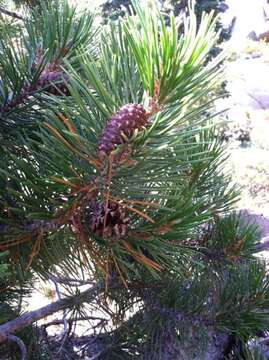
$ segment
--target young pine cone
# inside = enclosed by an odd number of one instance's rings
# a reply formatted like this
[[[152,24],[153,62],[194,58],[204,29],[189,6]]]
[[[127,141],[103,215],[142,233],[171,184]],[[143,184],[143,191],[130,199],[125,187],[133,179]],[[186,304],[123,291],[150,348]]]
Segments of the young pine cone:
[[[60,71],[44,71],[41,75],[38,81],[37,86],[39,88],[44,88],[44,90],[52,94],[57,95],[65,94],[66,95],[70,95],[69,91],[64,81],[68,82],[69,78],[68,75]]]
[[[98,144],[98,153],[100,154],[104,153],[108,155],[115,149],[116,145],[123,144],[125,141],[124,137],[130,138],[133,134],[134,130],[139,129],[146,125],[148,121],[146,111],[141,104],[128,104],[121,107],[112,117],[108,122],[103,131]]]
[[[44,70],[41,74],[36,84],[25,84],[21,90],[20,94],[11,100],[7,102],[5,106],[0,110],[2,112],[8,112],[19,105],[23,103],[28,99],[32,92],[34,92],[37,90],[43,90],[49,93],[56,95],[60,95],[64,94],[69,97],[70,93],[65,82],[69,82],[69,76],[60,71],[54,71]]]

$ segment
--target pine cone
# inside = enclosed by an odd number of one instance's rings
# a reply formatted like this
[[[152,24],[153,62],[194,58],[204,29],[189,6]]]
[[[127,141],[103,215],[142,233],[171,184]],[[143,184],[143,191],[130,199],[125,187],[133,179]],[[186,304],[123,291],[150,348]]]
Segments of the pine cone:
[[[100,154],[104,153],[108,155],[112,151],[115,149],[116,145],[122,144],[125,142],[124,138],[122,134],[129,138],[131,137],[135,129],[140,129],[147,124],[147,117],[146,112],[142,105],[138,104],[127,104],[120,108],[112,117],[108,122],[102,133],[101,137],[98,144],[98,153]]]
[[[88,209],[86,216],[84,214],[84,223],[89,230],[99,236],[106,237],[114,237],[119,238],[126,235],[127,230],[127,226],[129,222],[129,218],[126,215],[124,209],[117,204],[113,203],[108,203],[107,214],[106,216],[105,212],[105,208],[104,204],[95,202],[97,201],[92,201]],[[106,217],[106,225],[104,223]]]
[[[36,84],[25,84],[22,89],[19,95],[14,98],[10,101],[8,101],[2,109],[0,109],[3,113],[11,111],[15,107],[23,103],[28,99],[32,92],[37,90],[44,89],[45,91],[55,95],[60,95],[64,94],[69,97],[70,93],[63,79],[67,82],[69,81],[69,76],[60,71],[44,70],[41,74]],[[54,85],[51,84],[54,83]]]
[[[70,95],[70,93],[64,81],[68,82],[69,78],[69,76],[61,71],[44,71],[41,75],[39,79],[37,84],[37,88],[43,88],[48,92],[55,95],[62,95],[60,94]],[[53,83],[54,85],[51,84]]]

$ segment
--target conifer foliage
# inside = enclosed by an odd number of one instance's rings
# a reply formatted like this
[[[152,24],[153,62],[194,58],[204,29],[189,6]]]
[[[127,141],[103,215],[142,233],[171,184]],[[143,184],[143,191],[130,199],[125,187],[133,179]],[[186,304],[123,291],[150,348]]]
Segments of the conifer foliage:
[[[144,6],[133,0],[135,15],[100,28],[93,23],[91,14],[80,15],[66,3],[44,4],[28,13],[18,42],[2,40],[0,50],[1,85],[0,100],[0,132],[1,136],[0,197],[0,273],[12,273],[12,282],[6,275],[6,286],[1,287],[0,298],[9,306],[15,296],[23,297],[37,276],[54,282],[59,300],[45,308],[19,316],[21,310],[19,305],[9,319],[0,319],[0,341],[6,349],[8,343],[16,344],[22,355],[35,359],[131,359],[148,360],[231,359],[252,351],[247,348],[249,340],[268,329],[269,292],[265,264],[255,255],[260,234],[254,225],[245,223],[241,216],[233,212],[238,195],[225,166],[227,155],[218,137],[213,111],[214,98],[204,102],[205,98],[223,78],[221,66],[223,54],[208,62],[209,53],[218,40],[213,13],[203,14],[199,27],[192,4],[181,25],[172,14],[168,25],[154,1]],[[64,325],[64,335],[57,341],[47,337],[46,328],[33,326],[36,321],[57,311],[63,311],[63,318],[57,322]],[[75,322],[100,321],[92,324],[85,346],[76,353],[78,339],[71,333]],[[21,333],[23,329],[34,334],[35,346]],[[106,318],[94,317],[98,309]]]

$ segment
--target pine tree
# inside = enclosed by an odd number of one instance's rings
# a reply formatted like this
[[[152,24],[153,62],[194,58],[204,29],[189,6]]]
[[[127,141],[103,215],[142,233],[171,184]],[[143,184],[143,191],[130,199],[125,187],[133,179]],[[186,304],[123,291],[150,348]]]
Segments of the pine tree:
[[[8,342],[25,356],[26,351],[31,359],[76,359],[89,357],[100,360],[133,359],[143,360],[220,359],[254,359],[261,350],[251,349],[250,341],[268,330],[269,290],[265,263],[255,254],[260,250],[260,236],[256,225],[247,223],[235,210],[238,193],[225,164],[229,161],[225,148],[217,135],[218,129],[214,113],[214,98],[205,99],[223,79],[223,53],[209,62],[210,52],[217,42],[216,23],[213,13],[202,15],[199,28],[193,5],[183,19],[184,33],[172,14],[168,24],[155,2],[143,7],[134,1],[135,15],[98,29],[89,13],[80,16],[66,3],[44,4],[26,14],[22,30],[15,41],[7,35],[1,39],[0,54],[1,79],[0,106],[1,161],[0,172],[0,280],[3,272],[7,285],[0,293],[2,304],[10,307],[17,292],[24,297],[36,276],[54,282],[59,300],[44,308],[19,316],[21,300],[6,319],[0,319],[0,341],[6,354]],[[61,340],[47,338],[46,329],[32,326],[36,321],[58,311],[63,311],[63,317],[55,322],[65,325]],[[70,335],[71,325],[82,320],[90,322],[91,328],[86,345],[76,355],[73,344],[83,340]],[[96,309],[106,317],[96,316]]]

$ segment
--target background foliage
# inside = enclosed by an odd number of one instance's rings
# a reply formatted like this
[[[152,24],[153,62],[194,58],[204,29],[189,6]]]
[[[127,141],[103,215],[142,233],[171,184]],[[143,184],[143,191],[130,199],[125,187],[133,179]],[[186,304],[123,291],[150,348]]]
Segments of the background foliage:
[[[126,16],[124,14],[129,14],[134,10],[132,4],[132,0],[109,0],[104,2],[101,7],[101,13],[104,23],[106,23],[110,20],[116,20],[120,17]],[[224,0],[197,0],[195,6],[195,11],[197,18],[198,23],[200,23],[202,14],[203,12],[207,12],[214,11],[216,16],[226,11],[228,7]],[[176,17],[183,13],[187,11],[188,7],[188,0],[159,0],[163,11],[167,14],[173,12]],[[223,41],[229,40],[231,33],[232,27],[224,28],[219,20],[216,25],[216,29],[221,31],[219,39],[220,44]]]

